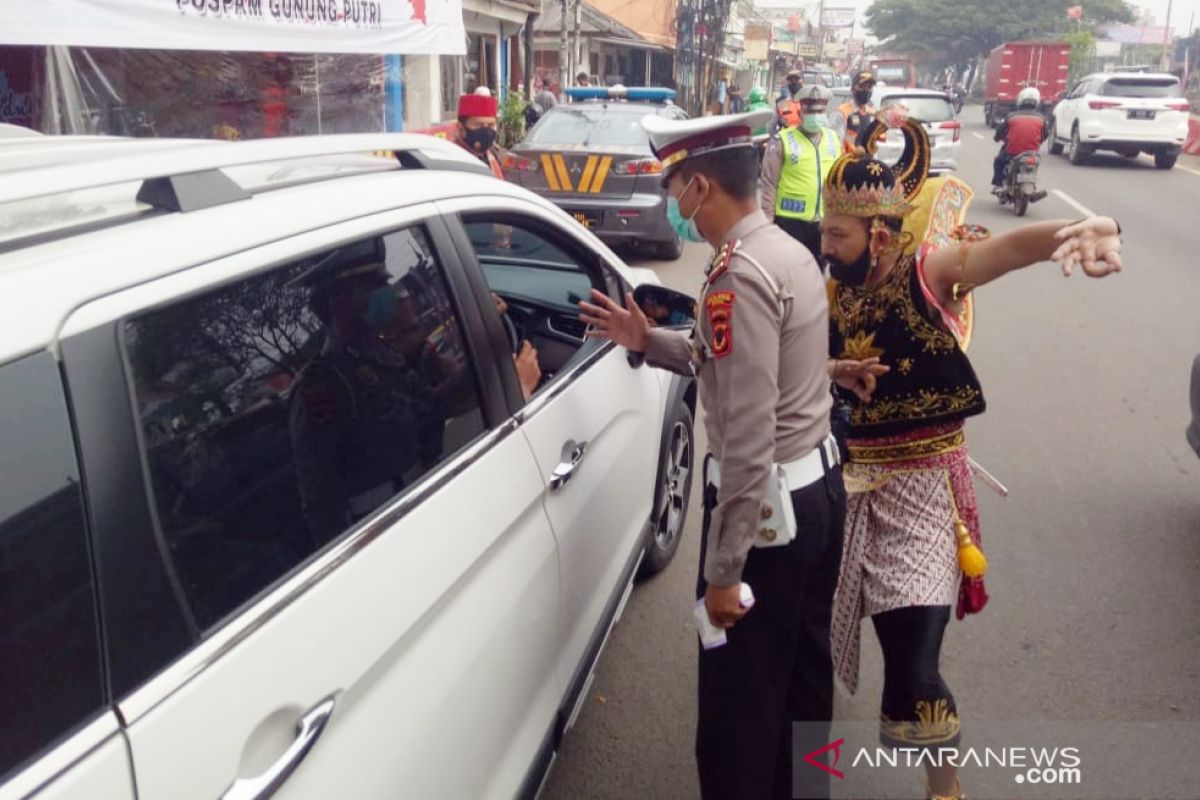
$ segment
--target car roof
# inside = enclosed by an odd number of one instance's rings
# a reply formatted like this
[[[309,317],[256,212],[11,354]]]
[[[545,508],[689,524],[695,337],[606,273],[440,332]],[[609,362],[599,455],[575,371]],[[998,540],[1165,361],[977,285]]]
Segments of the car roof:
[[[618,109],[638,109],[642,110],[651,109],[659,112],[673,108],[677,108],[676,104],[647,101],[636,101],[598,98],[594,99],[579,100],[569,103],[558,103],[545,113],[560,112],[567,112],[573,109],[590,109],[614,107]]]
[[[1089,75],[1084,79],[1095,79],[1093,78],[1106,79],[1119,78],[1123,80],[1171,80],[1178,81],[1179,77],[1168,73],[1134,72],[1100,72]]]
[[[882,97],[902,96],[917,97],[933,97],[950,99],[946,92],[938,90],[909,88],[903,87],[877,87],[872,92]]]
[[[346,139],[351,146],[373,142],[381,149],[411,145],[442,156],[464,157],[479,169],[443,168],[452,158],[427,168],[410,168],[368,155],[300,159],[328,172],[324,178],[273,184],[233,201],[185,211],[151,208],[147,214],[38,235],[30,239],[0,240],[0,363],[53,345],[65,320],[81,306],[107,295],[263,245],[374,214],[443,200],[495,197],[525,201],[555,214],[563,214],[553,204],[518,186],[493,178],[484,166],[458,146],[431,137],[408,134],[337,137],[299,137],[243,143],[249,152],[268,152],[273,141],[286,153],[304,149],[302,140]],[[132,174],[153,172],[157,162],[174,157],[182,173],[197,165],[240,160],[237,144],[154,140],[113,140],[108,138],[44,137],[57,141],[63,160],[19,170],[4,153],[12,139],[0,144],[0,236],[12,209],[36,202],[54,202],[65,193],[37,195],[42,185],[62,189],[75,167],[77,183],[104,192],[138,187],[138,181],[112,180],[125,167]],[[244,181],[273,177],[294,161],[279,159],[219,170]],[[325,149],[340,150],[343,145],[327,145]]]

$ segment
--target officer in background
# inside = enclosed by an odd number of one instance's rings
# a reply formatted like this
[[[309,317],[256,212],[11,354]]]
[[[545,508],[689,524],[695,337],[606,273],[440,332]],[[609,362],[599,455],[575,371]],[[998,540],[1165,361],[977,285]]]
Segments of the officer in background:
[[[799,126],[786,128],[768,142],[762,165],[760,204],[763,212],[790,235],[805,246],[816,260],[820,254],[820,222],[822,215],[822,187],[835,162],[842,154],[842,143],[837,133],[827,125],[826,109],[833,93],[824,86],[814,85],[803,90],[800,99],[803,115]]]
[[[852,152],[856,144],[859,131],[865,129],[873,119],[876,112],[870,101],[876,82],[872,73],[868,71],[858,72],[852,84],[851,98],[839,106],[830,116],[830,125],[841,137],[845,152]]]
[[[581,320],[593,327],[589,333],[645,355],[648,364],[697,376],[711,453],[707,459],[701,568],[697,589],[711,623],[726,630],[727,645],[699,652],[699,711],[696,750],[702,796],[707,799],[750,800],[793,796],[792,722],[805,721],[795,745],[808,753],[826,744],[833,697],[830,645],[831,605],[840,563],[845,496],[830,426],[827,301],[824,283],[811,255],[756,208],[755,152],[750,131],[770,118],[770,111],[679,121],[644,117],[654,154],[663,162],[670,217],[682,237],[711,244],[717,253],[706,271],[698,320],[691,332],[653,327],[629,294],[623,306],[596,291],[581,307]],[[798,525],[794,540],[777,547],[760,521],[779,466],[788,476],[788,494]],[[827,797],[828,774],[810,767],[796,772],[799,797]],[[741,582],[750,585],[756,601],[750,610],[739,603]]]
[[[384,503],[439,460],[442,444],[444,399],[436,397],[434,388],[444,376],[436,355],[429,350],[409,295],[393,282],[384,265],[382,242],[376,239],[335,250],[296,279],[309,290],[310,307],[326,327],[323,349],[302,371],[291,392],[289,422],[303,510],[315,546],[321,545]]]
[[[776,115],[775,130],[799,125],[802,116],[799,96],[804,85],[802,72],[798,69],[790,69],[786,77],[786,86],[782,90],[776,102]]]

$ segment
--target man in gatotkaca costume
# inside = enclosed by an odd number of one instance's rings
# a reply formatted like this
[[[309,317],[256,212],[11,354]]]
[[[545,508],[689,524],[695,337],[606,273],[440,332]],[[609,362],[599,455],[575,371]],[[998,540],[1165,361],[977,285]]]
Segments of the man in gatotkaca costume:
[[[1068,276],[1077,265],[1090,277],[1101,277],[1121,269],[1119,225],[1108,217],[1031,224],[995,237],[960,224],[972,192],[954,177],[927,188],[930,145],[921,124],[905,119],[902,111],[885,120],[878,117],[859,135],[859,150],[840,159],[826,182],[822,250],[829,267],[831,374],[848,409],[846,485],[849,493],[844,552],[834,610],[832,641],[835,671],[841,684],[852,694],[857,688],[861,618],[871,617],[884,653],[885,675],[881,712],[881,741],[890,747],[955,748],[961,733],[956,701],[939,673],[940,649],[952,605],[959,618],[980,611],[986,603],[976,501],[963,430],[965,419],[985,411],[983,391],[965,352],[971,329],[971,291],[1017,269],[1052,259]],[[927,770],[927,790],[933,798],[962,798],[956,768],[945,763]],[[903,128],[907,145],[899,162],[891,168],[871,156],[889,126]],[[915,232],[906,222],[920,203],[923,220]],[[876,357],[882,363],[864,372],[860,366]]]

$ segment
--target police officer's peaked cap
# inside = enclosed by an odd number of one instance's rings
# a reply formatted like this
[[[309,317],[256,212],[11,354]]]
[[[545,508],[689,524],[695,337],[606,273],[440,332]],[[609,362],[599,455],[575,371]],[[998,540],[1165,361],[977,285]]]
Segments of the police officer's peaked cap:
[[[826,87],[819,85],[813,85],[802,90],[797,98],[803,107],[814,108],[827,105],[833,98],[832,92]]]
[[[753,146],[752,131],[768,124],[774,115],[768,108],[739,114],[710,116],[684,120],[672,120],[656,115],[646,115],[642,120],[642,125],[649,135],[652,151],[663,164],[664,174],[686,159],[714,151]]]
[[[795,68],[788,70],[786,76],[787,78],[796,77],[803,77],[802,70]]]
[[[853,86],[858,87],[873,86],[876,84],[876,80],[873,74],[869,71],[860,71],[854,78]]]
[[[373,273],[378,273],[388,278],[382,241],[378,237],[369,240],[350,244],[311,259],[312,265],[290,283],[314,290],[322,290],[331,287],[338,281]]]

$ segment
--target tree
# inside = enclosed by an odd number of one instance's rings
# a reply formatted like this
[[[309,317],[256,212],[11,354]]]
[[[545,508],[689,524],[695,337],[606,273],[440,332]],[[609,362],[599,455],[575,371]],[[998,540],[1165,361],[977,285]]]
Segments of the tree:
[[[1122,0],[1083,0],[1079,4],[1068,0],[933,0],[876,0],[866,13],[867,28],[881,40],[880,50],[906,53],[932,66],[960,65],[986,54],[1003,42],[1029,38],[1058,38],[1080,27],[1066,17],[1066,8],[1080,4],[1084,6],[1084,26],[1089,27],[1112,22],[1132,22],[1133,8]]]

